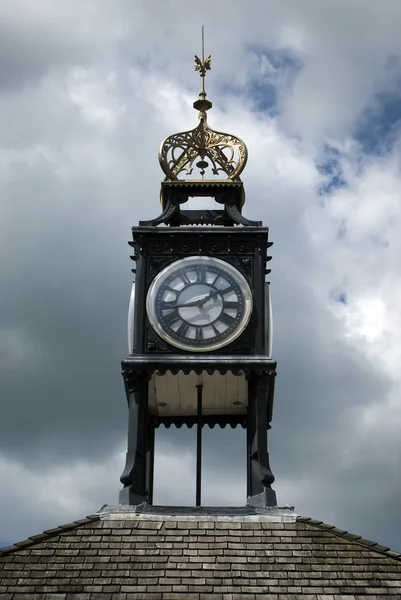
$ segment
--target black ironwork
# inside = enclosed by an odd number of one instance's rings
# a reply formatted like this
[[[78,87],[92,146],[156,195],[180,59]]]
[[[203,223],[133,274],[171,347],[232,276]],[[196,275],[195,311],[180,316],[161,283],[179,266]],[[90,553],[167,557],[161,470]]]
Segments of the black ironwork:
[[[276,362],[271,359],[268,338],[268,292],[265,283],[271,243],[268,239],[268,228],[258,221],[250,221],[243,216],[244,192],[242,181],[176,181],[163,181],[161,194],[162,214],[155,219],[144,221],[132,229],[132,259],[135,263],[136,282],[134,338],[131,343],[135,351],[121,362],[129,409],[128,449],[125,469],[121,479],[124,485],[120,499],[125,504],[153,503],[154,431],[159,426],[197,426],[196,505],[201,505],[202,427],[207,426],[241,426],[247,429],[247,482],[248,504],[255,506],[275,506],[276,498],[272,486],[274,477],[270,467],[267,443],[267,436],[272,416]],[[252,292],[253,309],[251,318],[241,333],[226,345],[208,352],[191,352],[179,349],[160,337],[149,321],[146,310],[147,294],[153,280],[168,265],[184,257],[215,257],[230,264],[241,273]],[[247,410],[239,414],[228,414],[222,409],[221,414],[206,415],[203,410],[205,390],[197,386],[196,407],[192,415],[183,415],[169,407],[168,415],[163,416],[149,409],[149,386],[154,374],[163,377],[168,373],[188,375],[192,372],[209,375],[230,373],[247,378]],[[213,197],[219,206],[216,210],[181,210],[190,197]]]
[[[149,226],[156,227],[162,224],[173,226],[193,224],[233,225],[254,226],[261,226],[262,222],[249,220],[242,215],[242,208],[245,197],[242,181],[219,180],[213,181],[186,181],[167,181],[162,183],[161,197],[162,213],[155,219],[140,222],[140,226]],[[213,197],[217,203],[223,205],[223,210],[215,211],[181,211],[181,205],[187,202],[190,197]]]
[[[247,470],[248,476],[248,503],[253,505],[272,506],[277,505],[275,492],[270,488],[275,478],[270,468],[267,444],[267,432],[270,427],[270,417],[272,410],[274,383],[274,378],[265,373],[259,376],[253,374],[249,377],[248,416],[247,438],[248,452],[248,466]]]
[[[153,494],[154,472],[155,441],[155,422],[154,418],[148,418],[147,444],[147,448],[146,477],[146,495],[148,504],[153,504]]]
[[[120,479],[124,486],[123,490],[120,493],[120,501],[125,504],[138,504],[149,501],[149,490],[150,482],[148,465],[150,460],[150,455],[148,458],[149,444],[149,439],[148,430],[150,418],[148,412],[148,382],[151,376],[145,373],[140,376],[131,376],[129,382],[126,379],[126,390],[129,409],[128,448],[126,455],[126,465]]]

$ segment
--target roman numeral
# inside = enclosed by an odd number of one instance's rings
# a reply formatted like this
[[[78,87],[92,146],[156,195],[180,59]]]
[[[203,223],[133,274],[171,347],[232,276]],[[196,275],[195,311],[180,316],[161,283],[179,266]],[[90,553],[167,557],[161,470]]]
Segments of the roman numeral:
[[[166,325],[171,325],[178,320],[181,319],[178,309],[174,309],[172,312],[162,317]]]
[[[189,324],[185,321],[183,321],[181,325],[179,327],[176,332],[176,334],[181,336],[185,336],[189,328]]]
[[[175,307],[176,303],[176,299],[174,300],[169,300],[171,301],[163,300],[162,301],[161,310],[165,310],[170,309]]]
[[[180,273],[180,276],[183,281],[185,285],[186,286],[191,285],[192,282],[190,280],[187,275],[185,271],[184,271]]]
[[[222,290],[221,289],[221,294],[225,295],[225,294],[230,292],[234,290],[235,289],[234,286],[230,286],[226,288]]]
[[[202,327],[196,326],[196,340],[199,341],[203,340],[203,334]]]
[[[198,267],[196,271],[197,275],[197,283],[206,283],[206,271],[204,268],[200,267]]]
[[[239,303],[238,301],[224,301],[224,309],[238,309]]]
[[[232,325],[232,324],[235,320],[234,318],[223,311],[220,315],[219,318],[219,320],[228,325]]]

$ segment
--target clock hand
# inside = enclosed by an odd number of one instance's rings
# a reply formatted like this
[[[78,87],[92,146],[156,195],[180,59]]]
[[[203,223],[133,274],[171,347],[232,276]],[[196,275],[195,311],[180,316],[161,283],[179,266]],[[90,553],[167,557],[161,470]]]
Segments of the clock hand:
[[[200,300],[194,300],[196,301],[191,301],[186,303],[178,304],[172,304],[171,307],[172,308],[176,309],[181,308],[192,307],[196,306],[200,306]]]
[[[192,300],[185,303],[178,304],[171,304],[171,308],[180,308],[191,307],[196,306],[201,307],[208,297],[208,293],[207,295],[203,295],[196,297]]]
[[[217,290],[210,290],[209,294],[204,298],[200,300],[199,301],[198,305],[202,308],[206,302],[216,297],[219,293]]]
[[[212,290],[207,294],[201,295],[192,300],[185,303],[180,303],[182,304],[177,303],[175,304],[171,303],[168,308],[176,308],[174,309],[182,308],[198,306],[198,307],[202,308],[207,301],[217,296],[220,293],[216,290]]]

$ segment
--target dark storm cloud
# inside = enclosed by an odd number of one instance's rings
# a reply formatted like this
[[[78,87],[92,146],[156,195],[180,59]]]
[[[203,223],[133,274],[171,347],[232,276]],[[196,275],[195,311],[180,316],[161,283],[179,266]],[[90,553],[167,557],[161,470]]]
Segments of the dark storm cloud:
[[[82,219],[82,212],[71,213],[67,203],[64,210],[56,210],[60,189],[51,185],[51,173],[45,173],[42,181],[32,181],[25,199],[15,194],[11,201],[20,206],[4,245],[8,251],[2,258],[2,279],[7,282],[0,299],[0,328],[18,339],[22,331],[21,352],[14,355],[6,343],[3,348],[1,395],[3,399],[3,417],[0,424],[2,445],[11,449],[12,453],[33,456],[26,451],[36,442],[39,446],[51,444],[55,452],[60,443],[65,456],[96,451],[93,437],[115,435],[115,428],[121,418],[122,402],[115,403],[119,381],[119,361],[125,349],[126,304],[129,291],[129,274],[125,279],[124,266],[129,273],[129,264],[125,254],[124,234],[121,230],[121,247],[108,243],[115,227],[105,228],[96,217]],[[44,195],[49,199],[38,219],[36,198]],[[84,190],[79,188],[68,192],[80,195]],[[109,365],[114,365],[113,373],[108,373]],[[103,445],[98,451],[106,451]],[[111,405],[114,409],[105,411]]]
[[[38,31],[36,35],[32,31],[17,27],[2,20],[0,24],[0,92],[3,93],[34,84],[39,78],[48,73],[49,69],[61,64],[74,64],[74,62],[81,62],[85,53],[77,46],[60,44],[55,32],[51,35],[42,35]]]

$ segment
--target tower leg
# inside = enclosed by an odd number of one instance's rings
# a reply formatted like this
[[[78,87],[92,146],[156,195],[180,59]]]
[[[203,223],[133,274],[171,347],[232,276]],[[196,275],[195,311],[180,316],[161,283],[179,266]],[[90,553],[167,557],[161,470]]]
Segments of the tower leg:
[[[131,375],[126,383],[129,411],[128,446],[126,457],[126,463],[124,471],[120,478],[124,486],[119,495],[119,503],[126,505],[136,505],[149,501],[148,496],[149,491],[148,464],[150,462],[147,455],[148,451],[148,437],[149,427],[148,404],[148,378],[137,378],[133,379]]]
[[[269,415],[271,411],[269,404],[269,389],[270,377],[266,372],[261,375],[252,374],[248,380],[247,457],[247,474],[248,494],[247,505],[254,506],[277,506],[276,493],[271,487],[275,477],[270,469],[267,442],[267,432],[269,428]]]
[[[147,449],[147,463],[146,467],[147,471],[147,481],[146,485],[147,493],[147,501],[149,505],[153,505],[153,494],[154,472],[154,466],[155,444],[155,426],[154,419],[148,416],[148,426]]]

